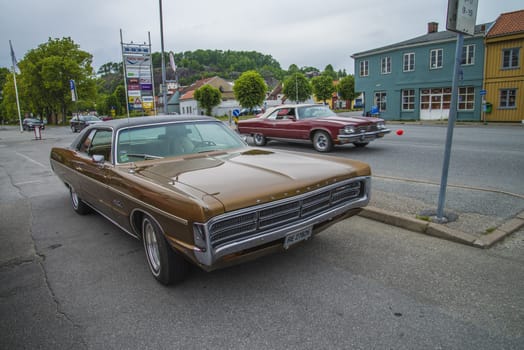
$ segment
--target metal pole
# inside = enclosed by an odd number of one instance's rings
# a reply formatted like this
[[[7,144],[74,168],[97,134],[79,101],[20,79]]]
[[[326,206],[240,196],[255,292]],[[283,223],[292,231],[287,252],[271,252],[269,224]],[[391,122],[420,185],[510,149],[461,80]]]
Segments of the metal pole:
[[[129,100],[128,91],[127,80],[126,65],[123,46],[124,45],[123,40],[122,33],[122,29],[120,29],[121,49],[122,54],[123,74],[124,78],[125,94],[126,102],[125,100],[128,121],[130,117],[129,104]]]
[[[16,101],[18,113],[20,129],[20,132],[23,132],[23,130],[21,114],[19,99],[18,91],[17,87],[16,74],[16,70],[14,66],[13,69],[13,74],[15,93],[16,97]]]
[[[23,132],[23,127],[20,108],[19,97],[16,78],[16,61],[13,50],[11,40],[9,40],[12,58],[12,71],[14,84],[16,100],[18,114],[19,120],[20,132]]]
[[[154,115],[158,115],[157,107],[155,98],[156,94],[155,93],[154,76],[153,72],[154,72],[153,68],[152,59],[151,40],[151,36],[149,31],[148,34],[149,46],[150,62],[151,82],[152,83],[153,103],[153,105]]]
[[[164,54],[164,48],[163,27],[163,23],[162,4],[162,0],[159,0],[160,18],[160,29],[161,45],[161,49],[162,81],[162,90],[164,113],[167,114],[167,98],[166,83],[165,85],[166,79],[165,61]]]
[[[463,33],[457,33],[457,39],[455,57],[455,62],[453,74],[451,102],[446,141],[443,166],[441,179],[441,183],[439,197],[437,212],[437,221],[440,223],[448,221],[443,215],[447,184],[451,150],[454,127],[456,119],[458,100],[458,84],[464,38]]]

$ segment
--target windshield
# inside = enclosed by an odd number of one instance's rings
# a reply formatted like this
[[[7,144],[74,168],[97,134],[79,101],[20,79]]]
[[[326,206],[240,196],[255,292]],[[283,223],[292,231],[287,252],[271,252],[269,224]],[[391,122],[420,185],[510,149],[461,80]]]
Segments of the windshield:
[[[315,105],[311,106],[308,106],[298,107],[298,114],[300,119],[308,119],[313,118],[326,117],[337,116],[335,113],[326,106],[322,105]]]
[[[146,125],[128,128],[120,131],[117,138],[117,163],[124,163],[142,160],[153,159],[182,155],[234,149],[247,146],[238,135],[221,122],[172,122],[174,123]]]

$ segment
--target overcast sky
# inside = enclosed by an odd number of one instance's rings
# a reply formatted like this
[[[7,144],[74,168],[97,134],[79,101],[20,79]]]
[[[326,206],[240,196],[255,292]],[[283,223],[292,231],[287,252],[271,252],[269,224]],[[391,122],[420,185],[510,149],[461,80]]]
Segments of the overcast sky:
[[[439,30],[444,30],[448,0],[369,0],[365,1],[341,0],[306,1],[302,0],[163,0],[164,36],[164,51],[180,52],[201,49],[238,50],[256,51],[270,55],[278,61],[283,69],[288,69],[289,65],[310,66],[323,70],[327,64],[332,64],[335,70],[344,69],[349,73],[354,73],[352,54],[410,39],[426,33],[428,22],[434,21],[439,23]],[[9,39],[13,44],[15,54],[19,60],[30,50],[52,38],[70,37],[84,50],[93,55],[93,65],[96,70],[105,62],[121,62],[120,33],[122,28],[124,42],[146,42],[150,31],[153,51],[160,51],[159,1],[155,0],[25,0],[9,1],[5,0],[0,7],[0,67],[10,67]],[[478,0],[477,24],[495,21],[501,13],[524,9],[524,2],[520,0]]]

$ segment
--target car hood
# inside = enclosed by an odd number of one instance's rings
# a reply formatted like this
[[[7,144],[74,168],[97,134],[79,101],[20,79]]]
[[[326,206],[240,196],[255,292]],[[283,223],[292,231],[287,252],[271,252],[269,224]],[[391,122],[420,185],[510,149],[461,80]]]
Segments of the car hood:
[[[338,124],[342,126],[343,125],[367,125],[375,123],[380,121],[384,121],[382,119],[366,117],[362,116],[351,116],[347,117],[337,116],[332,116],[334,117],[330,117],[320,118],[323,120],[332,123]]]
[[[233,153],[220,153],[196,156],[181,160],[177,159],[154,162],[150,165],[139,166],[135,173],[166,188],[182,190],[194,197],[200,197],[203,201],[205,196],[210,196],[221,202],[224,212],[285,198],[310,191],[322,186],[353,177],[370,175],[369,165],[361,162],[335,157],[306,156],[298,153],[285,153],[269,150],[254,149]]]

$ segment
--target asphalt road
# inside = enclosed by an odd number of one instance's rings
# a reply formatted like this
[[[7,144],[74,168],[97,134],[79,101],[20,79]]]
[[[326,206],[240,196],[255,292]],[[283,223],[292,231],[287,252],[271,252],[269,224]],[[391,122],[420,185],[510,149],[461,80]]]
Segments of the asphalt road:
[[[524,210],[524,186],[522,181],[524,172],[524,127],[512,125],[459,125],[455,127],[444,207],[445,211],[458,215],[459,221],[448,224],[451,228],[473,234],[480,235],[512,218]],[[373,172],[373,190],[372,205],[384,209],[415,216],[423,212],[430,211],[436,212],[439,198],[447,125],[425,125],[392,123],[388,125],[392,132],[383,138],[372,142],[365,148],[356,148],[352,145],[337,147],[331,155],[361,160],[370,164]],[[311,145],[276,142],[272,141],[266,146],[275,148],[316,154]],[[402,137],[396,134],[397,129],[403,131]]]
[[[68,192],[50,171],[47,158],[51,145],[69,143],[73,136],[67,128],[48,128],[42,141],[33,141],[32,134],[0,129],[0,218],[2,223],[0,261],[0,349],[363,349],[522,349],[524,345],[524,278],[524,232],[519,232],[488,250],[481,250],[426,236],[357,217],[339,223],[314,239],[283,254],[273,255],[248,264],[209,273],[194,269],[188,280],[177,286],[166,288],[157,283],[148,271],[141,244],[98,215],[79,216],[70,208]],[[402,171],[373,165],[380,149],[390,155],[410,149],[403,139],[392,139],[357,152],[348,149],[335,154],[354,153],[369,160],[378,175],[399,177]],[[392,162],[391,167],[400,167],[406,165]],[[405,137],[412,132],[406,128]]]

